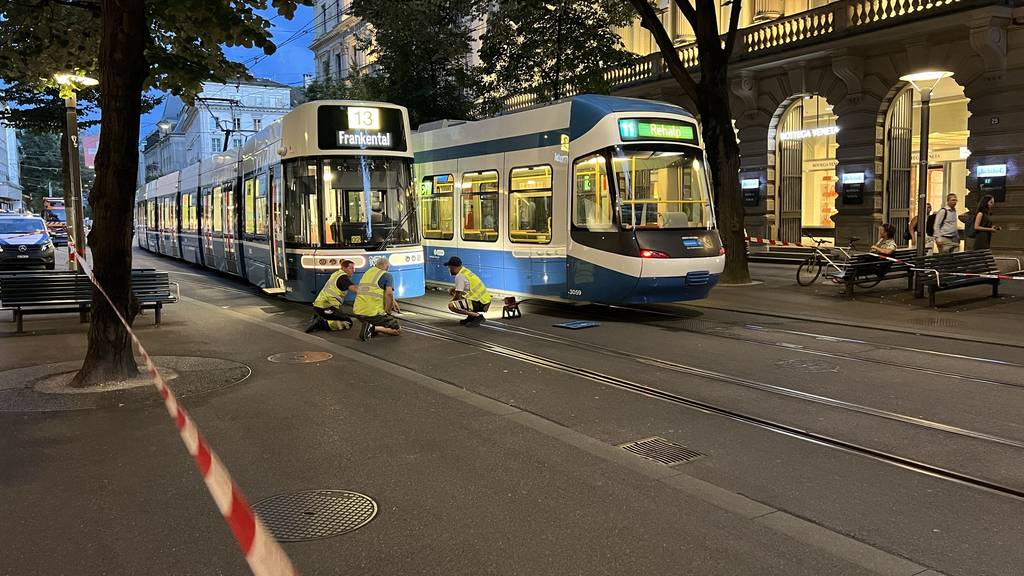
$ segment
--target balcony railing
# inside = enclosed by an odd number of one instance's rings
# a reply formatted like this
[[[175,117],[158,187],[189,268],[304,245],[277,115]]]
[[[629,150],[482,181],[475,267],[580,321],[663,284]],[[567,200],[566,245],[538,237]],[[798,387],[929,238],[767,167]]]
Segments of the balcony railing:
[[[778,19],[753,25],[740,30],[732,60],[752,58],[808,44],[813,44],[870,31],[926,17],[985,6],[1002,5],[1015,0],[839,0],[823,6]],[[638,58],[629,64],[608,70],[604,76],[615,90],[668,77],[668,70],[660,51]],[[510,112],[524,109],[539,104],[533,94],[520,94],[506,100],[505,111]],[[677,47],[680,57],[686,68],[695,68],[698,64],[697,46],[693,42]],[[562,91],[566,97],[576,94],[570,88]]]

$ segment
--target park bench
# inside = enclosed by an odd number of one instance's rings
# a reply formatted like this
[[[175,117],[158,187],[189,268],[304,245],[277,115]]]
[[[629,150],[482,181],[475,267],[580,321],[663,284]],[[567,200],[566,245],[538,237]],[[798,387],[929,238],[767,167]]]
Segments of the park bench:
[[[954,273],[969,274],[999,274],[998,267],[990,250],[971,251],[940,254],[933,254],[916,261],[915,266],[917,281],[917,296],[923,296],[924,291],[928,292],[929,306],[935,307],[936,292],[978,285],[992,285],[992,297],[998,297],[999,279],[974,276],[958,276]]]
[[[12,310],[18,333],[23,332],[23,316],[62,313],[79,313],[81,322],[87,321],[93,295],[93,287],[86,275],[68,271],[54,271],[28,272],[0,272],[0,308]],[[163,305],[177,302],[179,297],[177,284],[169,281],[168,273],[149,269],[134,269],[132,273],[133,291],[142,309],[155,309],[155,324],[160,325]]]
[[[915,256],[915,250],[911,248],[895,250],[890,257],[902,262],[893,262],[868,253],[864,253],[853,255],[845,262],[842,271],[836,271],[828,276],[837,283],[843,283],[846,287],[846,294],[852,298],[854,294],[854,286],[865,288],[870,288],[885,280],[907,278],[907,290],[913,288],[913,260]]]

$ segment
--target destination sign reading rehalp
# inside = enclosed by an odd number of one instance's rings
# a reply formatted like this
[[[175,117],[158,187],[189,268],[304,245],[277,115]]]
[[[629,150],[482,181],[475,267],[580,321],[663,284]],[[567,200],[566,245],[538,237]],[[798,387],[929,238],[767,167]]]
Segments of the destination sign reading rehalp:
[[[350,107],[324,104],[320,106],[317,112],[318,128],[318,147],[322,150],[354,150],[362,149],[404,151],[408,150],[405,134],[405,123],[401,110],[387,107],[352,106]]]
[[[650,140],[659,140],[695,143],[696,139],[695,125],[688,123],[670,120],[640,119],[621,119],[618,121],[620,137],[623,141]]]

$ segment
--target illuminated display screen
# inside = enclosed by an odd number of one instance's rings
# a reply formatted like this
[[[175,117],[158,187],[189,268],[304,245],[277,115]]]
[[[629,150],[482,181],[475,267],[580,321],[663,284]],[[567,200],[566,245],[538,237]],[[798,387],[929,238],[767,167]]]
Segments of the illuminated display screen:
[[[678,141],[676,142],[696,143],[696,133],[694,124],[671,120],[649,119],[620,119],[618,122],[621,141],[649,140]]]
[[[317,116],[318,124],[318,145],[321,150],[350,150],[354,149],[408,151],[404,122],[401,110],[392,108],[381,108],[362,106],[351,106],[323,105],[318,108]]]

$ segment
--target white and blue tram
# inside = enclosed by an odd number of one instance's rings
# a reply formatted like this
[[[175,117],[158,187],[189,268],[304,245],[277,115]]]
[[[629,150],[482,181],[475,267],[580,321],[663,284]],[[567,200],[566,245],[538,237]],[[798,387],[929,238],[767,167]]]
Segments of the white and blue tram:
[[[224,152],[148,183],[136,194],[136,240],[141,248],[241,277],[271,293],[281,294],[290,300],[311,302],[332,272],[338,269],[343,258],[354,261],[358,276],[380,258],[389,258],[397,296],[407,298],[424,294],[424,260],[418,234],[415,188],[412,178],[413,157],[407,111],[399,106],[381,103],[340,101],[318,101],[301,105],[250,138],[241,149]]]
[[[475,122],[442,122],[421,128],[414,136],[417,178],[420,188],[420,221],[426,260],[426,280],[433,284],[451,284],[451,277],[443,262],[456,255],[491,288],[512,294],[613,304],[636,304],[704,299],[723,272],[725,253],[716,226],[711,195],[712,189],[696,119],[682,108],[659,102],[603,96],[585,95],[544,107]]]

